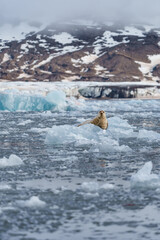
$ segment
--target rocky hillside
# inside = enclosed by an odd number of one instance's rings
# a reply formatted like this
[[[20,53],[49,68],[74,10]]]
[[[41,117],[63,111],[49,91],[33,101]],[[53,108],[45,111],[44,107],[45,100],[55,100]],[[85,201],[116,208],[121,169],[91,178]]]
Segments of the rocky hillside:
[[[138,81],[149,80],[158,82],[160,78],[160,29],[147,26],[127,26],[107,24],[85,24],[81,23],[77,24],[53,24],[46,27],[32,25],[29,29],[22,25],[17,35],[17,30],[16,25],[8,30],[8,26],[0,26],[0,79],[16,81],[59,81],[63,80],[74,81],[104,81],[115,82]],[[7,31],[11,31],[10,36],[6,35]]]

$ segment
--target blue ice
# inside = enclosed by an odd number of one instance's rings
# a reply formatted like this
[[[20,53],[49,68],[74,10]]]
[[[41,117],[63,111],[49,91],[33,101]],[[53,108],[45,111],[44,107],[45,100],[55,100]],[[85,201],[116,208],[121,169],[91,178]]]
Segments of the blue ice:
[[[42,111],[53,110],[57,110],[61,109],[68,110],[68,107],[66,99],[65,93],[61,91],[55,90],[49,93],[45,96],[34,94],[36,95],[27,94],[23,94],[16,90],[8,90],[3,93],[0,94],[0,110],[17,111],[17,110],[22,111]]]

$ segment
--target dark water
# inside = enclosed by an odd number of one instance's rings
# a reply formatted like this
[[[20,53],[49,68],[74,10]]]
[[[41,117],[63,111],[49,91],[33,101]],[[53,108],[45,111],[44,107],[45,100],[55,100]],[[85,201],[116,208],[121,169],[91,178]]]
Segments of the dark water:
[[[0,173],[0,240],[22,240],[96,239],[112,239],[116,240],[141,239],[148,239],[155,240],[160,238],[160,184],[155,186],[151,184],[150,177],[143,183],[143,187],[139,187],[139,179],[134,187],[131,183],[131,176],[135,174],[150,160],[153,164],[152,173],[159,177],[160,169],[160,100],[144,101],[131,101],[87,101],[75,111],[45,112],[10,112],[0,111],[0,117],[1,121],[0,130]],[[101,108],[106,111],[109,122],[109,128],[107,132],[102,131],[93,126],[87,125],[81,128],[75,128],[80,121],[94,117]],[[16,165],[16,160],[12,153],[22,159],[22,164]],[[12,155],[11,164],[6,160]],[[49,132],[51,136],[47,138]]]

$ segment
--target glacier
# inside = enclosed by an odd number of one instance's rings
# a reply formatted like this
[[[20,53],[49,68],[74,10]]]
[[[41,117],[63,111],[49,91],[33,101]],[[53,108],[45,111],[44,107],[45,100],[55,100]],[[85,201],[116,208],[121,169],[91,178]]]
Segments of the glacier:
[[[66,110],[70,108],[67,104],[67,102],[66,97],[64,92],[56,90],[50,92],[45,96],[43,96],[39,94],[24,94],[24,93],[17,90],[7,90],[0,94],[0,110],[17,111],[38,111],[57,110],[62,109]]]

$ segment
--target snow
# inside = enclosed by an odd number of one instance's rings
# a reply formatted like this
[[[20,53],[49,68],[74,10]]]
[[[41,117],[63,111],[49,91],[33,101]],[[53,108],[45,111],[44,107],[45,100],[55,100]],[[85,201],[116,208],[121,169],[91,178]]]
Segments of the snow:
[[[62,33],[55,35],[54,34],[51,38],[55,40],[55,41],[60,43],[61,44],[65,45],[66,44],[70,44],[74,41],[76,41],[76,38],[75,38],[70,34],[66,32],[62,32]]]
[[[145,163],[143,167],[135,174],[131,177],[131,187],[146,188],[155,188],[160,187],[160,178],[157,174],[153,174],[151,173],[153,166],[152,162],[150,161],[146,163]]]
[[[3,59],[1,63],[2,64],[10,60],[11,60],[11,56],[7,53],[4,53]]]
[[[102,38],[95,40],[97,41],[93,44],[96,45],[98,43],[102,43],[104,47],[113,47],[121,43],[118,43],[120,42],[114,40],[113,37],[113,36],[117,35],[116,36],[118,35],[110,31],[105,31]]]
[[[107,31],[106,30],[103,34],[103,37],[97,37],[97,38],[93,45],[94,47],[94,53],[98,55],[101,53],[101,49],[103,49],[105,47],[114,47],[122,43],[129,43],[130,41],[125,38],[127,37],[123,37],[123,40],[120,42],[119,42],[115,40],[114,41],[114,36],[116,36],[123,35],[123,34],[115,32]]]
[[[18,79],[25,78],[29,78],[33,76],[25,73],[21,73],[17,78]]]
[[[63,48],[59,50],[59,52],[52,54],[50,56],[49,55],[47,59],[40,62],[32,67],[32,70],[34,70],[34,69],[46,64],[46,63],[50,62],[53,58],[63,55],[69,52],[73,52],[81,49],[83,46],[73,47],[75,46],[67,46],[63,47]]]
[[[87,64],[91,63],[96,60],[98,56],[94,54],[92,54],[86,53],[89,54],[81,58],[82,64]]]
[[[26,55],[29,51],[29,48],[34,48],[34,46],[26,42],[27,43],[21,44],[21,51],[22,49],[25,53]]]
[[[39,28],[31,26],[25,22],[21,22],[21,23],[17,25],[5,24],[0,26],[0,39],[4,41],[10,41],[17,40],[17,41],[21,40],[25,38],[26,34],[28,34],[32,32],[32,34],[43,29],[45,26],[43,25]]]
[[[32,67],[33,71],[34,69],[46,64],[51,61],[54,57],[54,55],[50,55],[47,59],[40,62]]]
[[[95,54],[91,54],[88,52],[86,52],[86,55],[78,59],[74,59],[72,58],[71,60],[73,64],[74,62],[75,67],[80,67],[82,63],[83,64],[88,64],[93,62],[99,57]]]
[[[102,77],[115,76],[113,74],[109,74],[111,73],[105,68],[99,65],[97,65],[95,66],[96,74],[97,75]]]
[[[6,167],[15,166],[23,164],[23,161],[17,156],[13,154],[12,153],[8,159],[5,157],[4,157],[0,159],[0,167]]]
[[[152,71],[154,67],[158,64],[160,64],[160,54],[156,54],[158,55],[148,55],[148,59],[150,60],[150,63],[141,62],[139,61],[134,61],[140,65],[139,69],[142,73],[144,76],[145,78],[145,76],[152,77],[153,79]]]
[[[42,73],[51,75],[52,73],[48,71],[40,70]]]
[[[133,26],[126,26],[124,30],[118,30],[120,33],[120,35],[128,35],[141,37],[145,37],[144,32],[141,30]]]

